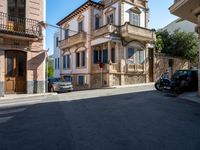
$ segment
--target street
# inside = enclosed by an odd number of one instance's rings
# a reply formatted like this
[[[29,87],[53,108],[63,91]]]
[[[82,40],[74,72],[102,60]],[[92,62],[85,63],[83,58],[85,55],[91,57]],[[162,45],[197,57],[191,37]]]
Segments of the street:
[[[0,108],[0,150],[200,150],[200,104],[173,97],[156,91],[150,86],[147,87],[131,87],[112,89],[105,89],[86,91],[74,92],[43,97],[32,98],[39,102],[33,104],[13,105]]]

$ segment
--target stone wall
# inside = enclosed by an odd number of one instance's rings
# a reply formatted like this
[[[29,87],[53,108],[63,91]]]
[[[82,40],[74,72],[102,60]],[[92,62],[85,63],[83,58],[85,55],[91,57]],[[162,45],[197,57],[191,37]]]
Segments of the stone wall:
[[[176,70],[183,69],[189,69],[191,65],[189,61],[187,60],[175,57],[167,56],[163,54],[156,54],[154,60],[154,80],[157,80],[162,74],[168,70],[170,74],[170,77]],[[172,67],[169,66],[171,65]]]
[[[96,74],[92,74],[91,77],[91,88],[95,89],[98,88],[102,88],[102,86],[105,87],[109,86],[109,75],[107,73],[103,73],[103,79],[101,79],[101,73],[94,73]],[[102,85],[101,83],[102,80]]]
[[[142,74],[126,74],[128,75],[124,75],[124,76],[125,85],[134,84],[138,84],[147,82],[146,81],[146,75]]]

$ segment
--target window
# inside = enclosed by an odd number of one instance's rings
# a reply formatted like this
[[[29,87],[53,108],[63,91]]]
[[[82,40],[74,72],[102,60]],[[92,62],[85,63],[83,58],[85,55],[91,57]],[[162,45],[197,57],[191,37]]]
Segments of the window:
[[[57,69],[61,68],[60,67],[60,61],[58,57],[57,59]]]
[[[82,51],[81,54],[81,66],[84,67],[85,65],[85,51]]]
[[[103,51],[103,62],[104,64],[108,63],[108,51],[109,50],[105,49]]]
[[[67,55],[67,67],[69,70],[70,66],[70,55]]]
[[[107,16],[107,24],[114,24],[114,17],[113,13]]]
[[[100,18],[97,14],[95,18],[95,29],[99,29],[100,25]]]
[[[83,21],[80,21],[78,24],[78,32],[82,32],[83,30]]]
[[[128,49],[128,59],[133,59],[134,57],[134,48],[130,47]]]
[[[8,15],[11,16],[13,16],[9,18],[9,20],[16,21],[17,21],[17,19],[13,17],[19,17],[25,18],[25,7],[26,9],[25,4],[25,0],[8,0],[8,4],[7,2],[8,8]],[[20,23],[24,22],[23,23],[25,22],[21,20]]]
[[[130,23],[137,26],[140,26],[140,14],[138,14],[131,12],[130,15]]]
[[[67,55],[63,56],[63,69],[66,69],[66,56]]]
[[[85,76],[78,76],[78,85],[84,85],[85,83]]]
[[[65,81],[68,82],[72,82],[72,77],[70,76],[64,76]]]
[[[80,53],[76,53],[76,67],[80,67]]]
[[[69,36],[69,29],[66,29],[65,32],[65,38],[66,40]]]
[[[115,48],[112,48],[111,51],[111,59],[112,63],[115,63]]]
[[[101,50],[100,49],[98,50],[94,50],[94,64],[100,63],[101,61]]]
[[[144,60],[143,53],[143,51],[142,50],[138,50],[137,53],[137,58],[138,64],[142,64]]]
[[[57,58],[56,57],[54,62],[55,64],[55,71],[57,68]]]
[[[56,37],[56,47],[58,47],[59,39],[60,38]]]

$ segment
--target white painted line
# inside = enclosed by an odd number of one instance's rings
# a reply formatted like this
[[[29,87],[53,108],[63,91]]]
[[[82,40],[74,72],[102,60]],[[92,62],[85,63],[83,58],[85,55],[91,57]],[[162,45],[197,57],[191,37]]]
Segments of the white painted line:
[[[7,122],[15,116],[10,116],[8,117],[4,117],[0,118],[0,125],[2,123],[6,123]]]
[[[21,112],[27,109],[25,108],[20,108],[20,109],[6,110],[0,111],[0,115],[3,115],[13,113]]]

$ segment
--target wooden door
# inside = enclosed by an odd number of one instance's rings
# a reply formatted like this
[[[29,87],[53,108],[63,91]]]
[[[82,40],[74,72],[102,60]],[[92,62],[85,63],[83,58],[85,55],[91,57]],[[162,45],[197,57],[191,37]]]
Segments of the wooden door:
[[[153,73],[154,75],[153,71],[154,67],[153,69],[154,63],[154,56],[153,49],[149,49],[149,82],[153,82],[154,80]]]
[[[26,91],[26,53],[18,51],[6,51],[6,53],[5,58],[6,56],[5,63],[5,72],[6,70],[5,77],[5,90],[7,94],[16,93],[25,93]]]
[[[11,51],[6,51],[5,68],[6,73],[5,74],[5,90],[7,94],[14,93],[15,93],[15,81],[16,83],[15,70],[16,64],[15,57],[15,53],[14,53]]]

